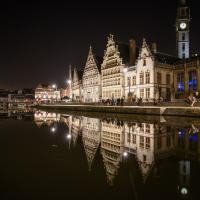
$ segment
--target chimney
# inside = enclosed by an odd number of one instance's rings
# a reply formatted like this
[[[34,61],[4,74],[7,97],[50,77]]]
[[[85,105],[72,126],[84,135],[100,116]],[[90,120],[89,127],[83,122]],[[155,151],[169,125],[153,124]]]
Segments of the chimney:
[[[135,65],[136,59],[136,41],[134,39],[130,39],[132,40],[129,40],[129,49],[130,61],[130,65],[133,66]]]
[[[152,51],[154,54],[157,53],[157,44],[156,43],[152,43]]]

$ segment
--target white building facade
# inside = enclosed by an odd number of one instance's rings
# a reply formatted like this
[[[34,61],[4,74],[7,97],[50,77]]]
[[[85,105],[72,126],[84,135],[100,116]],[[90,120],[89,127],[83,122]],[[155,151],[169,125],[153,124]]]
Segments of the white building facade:
[[[101,98],[101,79],[100,68],[100,64],[98,59],[93,53],[91,45],[89,51],[89,52],[83,75],[82,81],[83,91],[83,101],[86,102],[98,102]]]
[[[116,43],[113,35],[109,35],[107,45],[104,54],[103,62],[101,66],[102,88],[102,99],[106,99],[121,98],[124,96],[124,72],[125,64],[123,60],[119,50],[119,46]]]
[[[60,90],[59,90],[54,86],[56,85],[47,85],[39,84],[35,90],[35,98],[37,103],[49,102],[50,103],[58,101],[60,101]]]
[[[139,54],[135,66],[128,67],[125,73],[125,100],[130,96],[134,99],[141,98],[145,101],[152,101],[153,99],[157,99],[162,98],[167,100],[171,100],[172,96],[171,95],[173,84],[173,65],[172,63],[175,58],[171,56],[160,53],[158,53],[155,46],[151,49],[147,44],[145,39],[143,39],[142,47],[139,51]]]

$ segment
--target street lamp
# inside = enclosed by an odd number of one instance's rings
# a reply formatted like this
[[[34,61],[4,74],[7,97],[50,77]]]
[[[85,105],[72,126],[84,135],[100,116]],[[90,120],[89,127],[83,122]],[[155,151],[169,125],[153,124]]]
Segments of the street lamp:
[[[54,85],[53,83],[52,88],[56,89],[57,87],[55,83]]]
[[[72,80],[70,79],[68,79],[67,82],[69,86],[69,97],[71,100],[72,96]]]
[[[53,83],[52,88],[55,89],[56,103],[57,101],[57,95],[58,97],[57,90],[57,86],[58,85],[54,84]]]

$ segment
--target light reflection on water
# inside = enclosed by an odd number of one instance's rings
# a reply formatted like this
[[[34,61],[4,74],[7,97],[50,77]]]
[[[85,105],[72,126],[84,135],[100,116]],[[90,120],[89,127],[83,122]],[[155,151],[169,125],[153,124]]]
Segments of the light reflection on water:
[[[187,199],[196,198],[198,192],[191,186],[198,183],[194,179],[194,174],[200,170],[199,166],[200,156],[200,144],[199,140],[200,132],[200,121],[196,120],[192,123],[183,124],[178,121],[172,125],[164,119],[156,120],[143,120],[138,120],[131,119],[127,120],[123,120],[118,117],[113,118],[109,117],[104,117],[98,118],[55,113],[40,111],[36,111],[33,115],[34,121],[38,128],[41,129],[48,127],[49,133],[53,135],[59,134],[60,124],[64,127],[65,133],[63,138],[66,142],[66,146],[70,150],[76,149],[80,144],[77,140],[81,140],[87,163],[88,172],[91,173],[95,168],[95,158],[101,156],[106,176],[107,186],[113,187],[117,186],[117,182],[123,174],[122,170],[124,166],[129,165],[129,161],[134,159],[136,162],[131,163],[132,167],[128,167],[129,173],[129,183],[133,189],[133,194],[129,194],[136,199],[144,199],[138,197],[142,186],[144,188],[142,192],[148,191],[145,185],[152,189],[154,187],[159,187],[154,190],[163,195],[162,190],[168,192],[168,187],[171,188],[169,178],[173,184],[173,197],[171,192],[169,196],[172,199],[182,198]],[[174,172],[164,171],[168,168],[174,170]],[[57,148],[60,146],[54,143],[52,147]],[[148,198],[157,199],[153,195]],[[19,119],[24,119],[22,114]],[[141,186],[136,186],[139,182]],[[171,175],[176,177],[170,177]],[[145,194],[143,196],[145,200]]]

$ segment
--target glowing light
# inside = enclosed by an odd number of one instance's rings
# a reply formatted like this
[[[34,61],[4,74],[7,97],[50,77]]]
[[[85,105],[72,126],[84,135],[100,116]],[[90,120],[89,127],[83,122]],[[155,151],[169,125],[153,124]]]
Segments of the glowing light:
[[[66,81],[69,83],[67,84],[71,84],[71,80]]]
[[[72,136],[70,135],[72,134],[68,134],[67,136],[67,140],[68,138],[70,140]]]
[[[54,133],[56,130],[55,126],[54,128],[53,126],[51,129],[51,133],[52,131]]]
[[[56,84],[53,84],[52,87],[53,88],[55,89],[56,88]]]
[[[188,192],[187,188],[183,187],[182,189],[181,187],[181,194],[183,195],[187,195],[188,193]]]
[[[124,157],[127,157],[128,155],[127,151],[126,153],[125,151],[123,154]]]
[[[124,68],[123,72],[124,71],[125,74],[128,70],[127,68]]]

